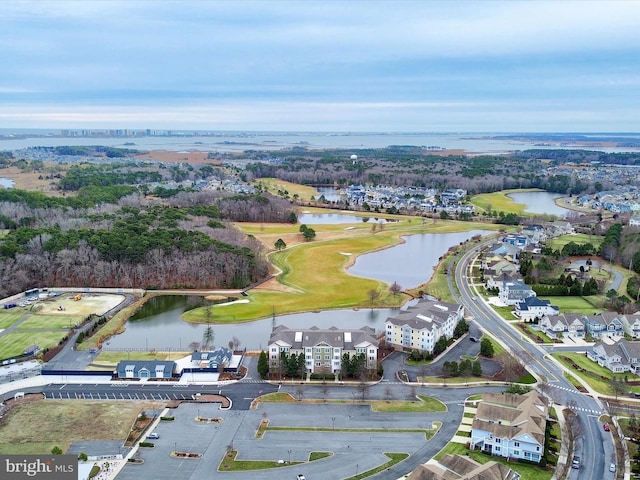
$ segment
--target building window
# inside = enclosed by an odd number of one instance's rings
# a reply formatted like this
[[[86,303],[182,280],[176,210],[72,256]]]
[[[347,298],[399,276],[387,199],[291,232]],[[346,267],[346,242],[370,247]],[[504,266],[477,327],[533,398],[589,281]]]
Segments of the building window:
[[[519,450],[514,450],[513,452],[514,456],[519,456],[520,454]]]
[[[501,443],[501,439],[500,438],[496,438],[495,440],[495,444],[496,443],[500,444]]]
[[[516,441],[515,443],[514,441],[514,446],[517,447],[521,446],[520,445],[520,443]]]

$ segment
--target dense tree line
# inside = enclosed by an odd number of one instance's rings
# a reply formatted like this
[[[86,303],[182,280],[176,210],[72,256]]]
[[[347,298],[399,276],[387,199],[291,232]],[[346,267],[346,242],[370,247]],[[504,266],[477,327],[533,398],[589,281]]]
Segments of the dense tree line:
[[[73,165],[67,172],[64,177],[59,182],[60,189],[67,191],[76,191],[83,187],[89,186],[126,185],[151,182],[158,182],[163,180],[163,176],[157,171],[151,171],[147,169],[133,169],[130,167],[125,171],[119,171],[116,165],[110,165],[107,172],[105,166],[95,166],[91,165],[85,166]]]
[[[515,188],[540,188],[554,192],[575,194],[590,189],[589,184],[571,176],[545,174],[547,166],[541,159],[547,159],[545,150],[536,154],[532,151],[520,152],[502,156],[486,155],[471,157],[463,155],[438,155],[426,148],[414,147],[392,146],[383,149],[337,150],[312,151],[299,148],[286,152],[279,152],[279,161],[264,162],[272,155],[264,152],[249,152],[248,157],[257,161],[248,164],[242,174],[246,180],[267,177],[274,177],[300,184],[374,184],[414,186],[444,189],[449,188],[465,188],[472,194]],[[358,159],[354,161],[350,156],[357,153]]]
[[[266,194],[242,196],[220,191],[179,192],[164,201],[133,192],[125,196],[112,195],[110,203],[84,204],[69,197],[47,197],[41,194],[11,189],[0,191],[0,224],[9,231],[0,240],[0,295],[5,296],[30,288],[42,286],[95,286],[137,288],[242,288],[268,275],[268,264],[264,258],[260,242],[232,227],[228,222],[240,220],[275,222],[288,221],[293,211],[290,202]],[[130,192],[133,187],[124,186],[90,187],[97,192],[113,192],[123,188]]]

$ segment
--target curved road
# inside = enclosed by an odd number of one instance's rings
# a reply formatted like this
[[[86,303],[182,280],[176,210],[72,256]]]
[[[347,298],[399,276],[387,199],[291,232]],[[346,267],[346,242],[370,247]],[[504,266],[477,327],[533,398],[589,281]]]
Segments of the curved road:
[[[609,472],[608,467],[615,454],[612,435],[604,431],[598,417],[603,411],[601,402],[591,396],[580,393],[564,378],[562,367],[553,360],[544,348],[532,343],[512,326],[501,318],[491,307],[481,300],[473,290],[467,277],[471,271],[471,266],[484,244],[481,245],[463,254],[457,262],[455,269],[455,280],[460,292],[459,301],[477,324],[491,335],[512,353],[517,353],[526,358],[527,367],[540,381],[547,382],[552,398],[565,405],[573,404],[573,409],[579,417],[583,432],[582,440],[576,443],[576,452],[582,459],[582,467],[578,470],[572,470],[569,478],[578,479],[602,480],[615,478],[614,474]]]

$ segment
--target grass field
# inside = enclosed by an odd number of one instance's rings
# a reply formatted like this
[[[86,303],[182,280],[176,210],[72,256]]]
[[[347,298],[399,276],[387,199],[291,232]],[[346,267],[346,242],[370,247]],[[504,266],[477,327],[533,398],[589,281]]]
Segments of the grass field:
[[[373,235],[369,224],[352,224],[353,228],[346,230],[343,225],[317,225],[317,238],[310,242],[303,242],[298,238],[290,242],[279,233],[274,236],[272,229],[284,227],[261,226],[256,224],[238,225],[242,229],[263,241],[271,247],[279,237],[290,247],[270,254],[270,260],[281,273],[276,281],[272,281],[250,291],[248,297],[249,303],[214,307],[216,323],[234,323],[270,317],[274,312],[278,315],[308,311],[348,308],[397,307],[407,300],[407,295],[390,293],[388,285],[380,281],[352,276],[347,273],[346,269],[358,255],[390,247],[401,243],[401,235],[424,233],[446,233],[477,229],[479,225],[469,222],[448,222],[422,223],[422,219],[402,217],[397,221],[386,224]],[[195,322],[206,322],[205,308],[191,310],[182,315],[185,320]],[[380,294],[372,304],[368,295],[369,291],[376,291]],[[300,237],[297,226],[287,226],[293,236]],[[499,228],[496,224],[487,228]]]
[[[59,330],[47,331],[19,330],[6,333],[0,337],[0,358],[9,358],[22,354],[26,348],[32,345],[37,345],[42,350],[56,346],[60,341],[64,337],[68,334],[68,330],[57,329]]]
[[[311,201],[312,195],[316,200],[321,194],[313,187],[292,183],[275,178],[260,178],[258,181],[254,182],[254,186],[261,184],[269,192],[278,197],[278,191],[287,191],[290,199],[296,195],[301,201]]]
[[[507,213],[513,213],[519,215],[534,215],[524,211],[527,205],[523,204],[515,203],[511,198],[506,195],[513,193],[540,191],[539,189],[515,189],[513,190],[506,190],[498,192],[476,195],[471,198],[471,203],[476,206],[479,210],[484,211],[494,210],[495,211]]]
[[[560,312],[582,313],[587,314],[592,314],[596,311],[601,311],[602,307],[598,306],[603,299],[599,296],[579,297],[573,296],[548,296],[544,298],[550,300],[551,304],[560,308]]]
[[[70,329],[70,328],[80,324],[85,318],[77,315],[39,315],[35,314],[32,315],[18,326],[16,330],[29,329]]]
[[[41,400],[17,406],[5,416],[0,424],[0,454],[49,454],[54,446],[58,446],[65,452],[73,441],[115,440],[124,442],[135,419],[140,412],[153,406],[148,403],[121,401],[114,402],[98,401],[86,402],[59,400]]]
[[[591,243],[597,250],[605,237],[600,236],[584,234],[574,234],[572,235],[565,235],[558,237],[553,238],[546,241],[546,245],[554,250],[561,250],[567,243],[573,242],[580,245]]]
[[[8,310],[4,310],[4,309],[0,311],[0,329],[5,329],[9,327],[25,315],[27,313],[21,308],[18,307],[13,309]]]

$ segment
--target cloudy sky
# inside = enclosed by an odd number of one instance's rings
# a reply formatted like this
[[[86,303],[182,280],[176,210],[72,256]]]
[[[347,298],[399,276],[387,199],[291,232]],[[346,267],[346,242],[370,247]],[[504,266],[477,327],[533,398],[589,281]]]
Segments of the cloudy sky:
[[[0,128],[142,128],[285,131],[422,132],[640,132],[640,0],[607,1],[396,1],[237,1],[95,1],[5,1],[0,1]]]

